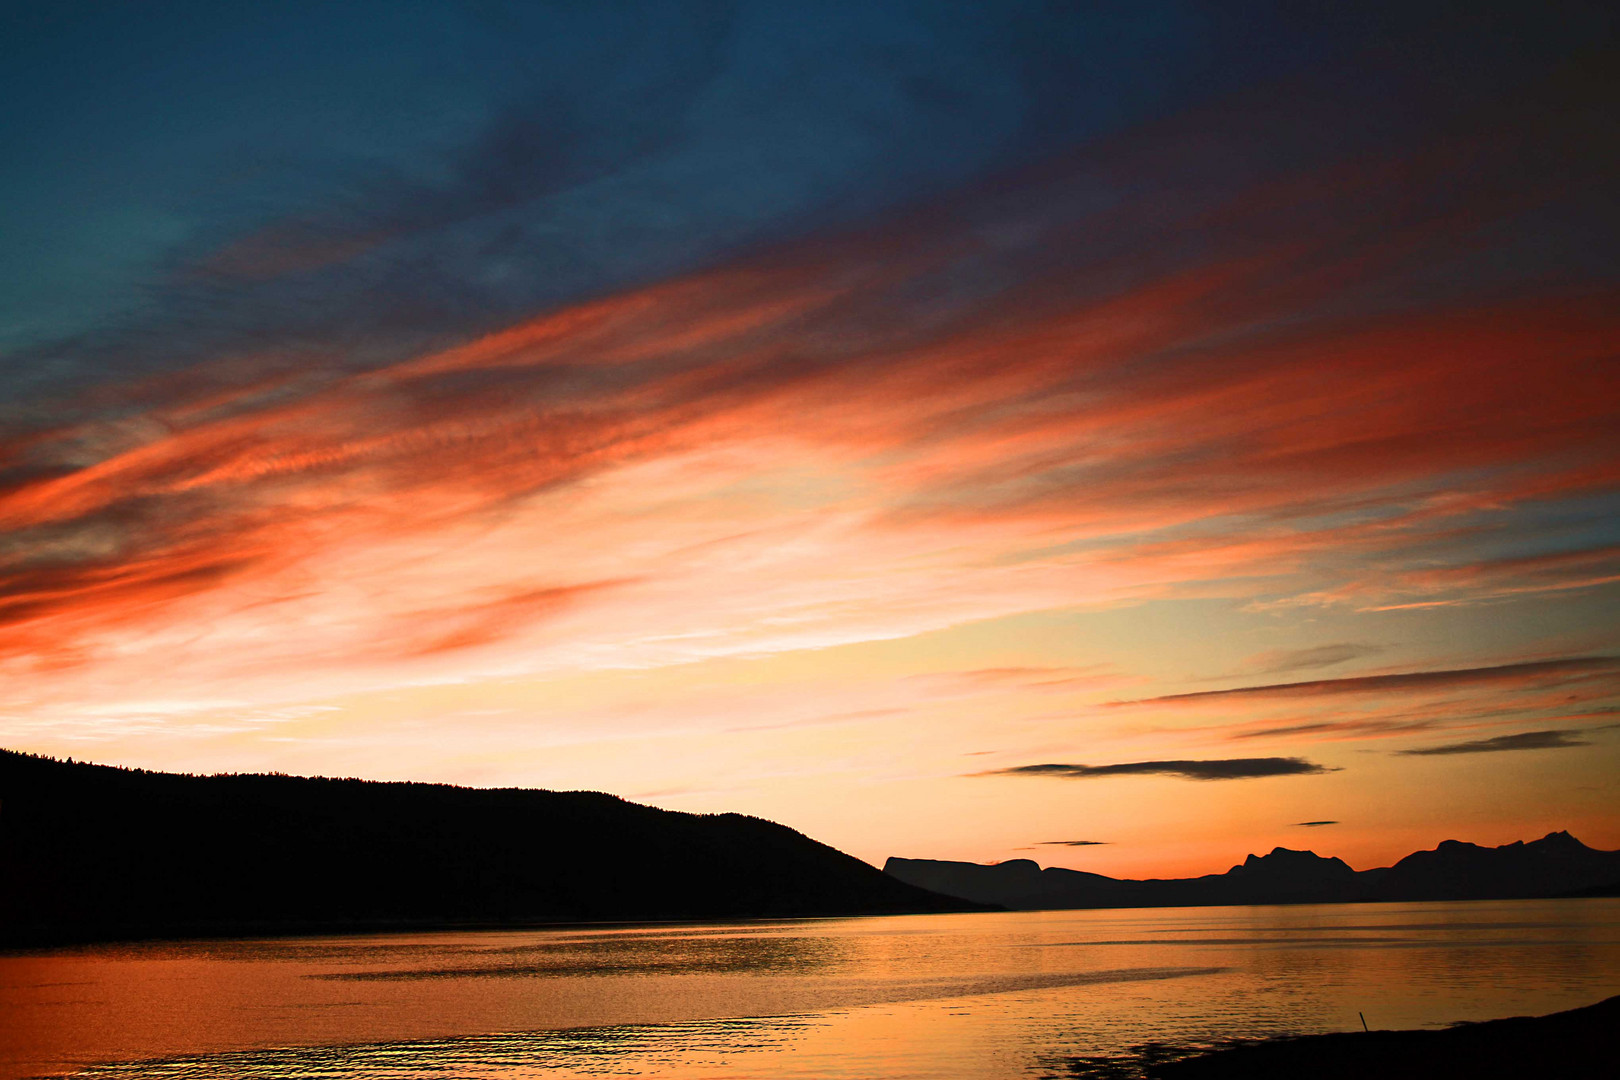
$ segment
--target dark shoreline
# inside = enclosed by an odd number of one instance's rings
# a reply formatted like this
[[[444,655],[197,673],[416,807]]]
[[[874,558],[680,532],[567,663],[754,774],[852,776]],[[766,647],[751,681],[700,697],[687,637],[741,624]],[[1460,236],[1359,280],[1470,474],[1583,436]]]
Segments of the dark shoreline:
[[[1538,1017],[1516,1017],[1456,1025],[1446,1029],[1349,1032],[1275,1038],[1237,1044],[1187,1057],[1163,1047],[1140,1047],[1136,1073],[1152,1080],[1296,1080],[1400,1080],[1442,1077],[1570,1077],[1603,1075],[1615,1065],[1614,1034],[1620,1027],[1620,995],[1588,1006]],[[1123,1076],[1118,1059],[1111,1063],[1075,1060],[1069,1064],[1073,1076]]]
[[[898,917],[933,914],[1010,913],[1016,910],[961,901],[961,906],[916,910],[630,919],[473,920],[328,921],[304,923],[268,922],[173,924],[136,928],[114,926],[83,928],[64,933],[53,929],[0,927],[0,956],[22,953],[118,944],[179,943],[228,939],[269,939],[475,932],[509,932],[695,926],[736,923],[745,924]],[[1179,909],[1247,907],[1340,907],[1425,904],[1485,904],[1505,902],[1498,900],[1472,900],[1464,901],[1357,901],[1236,905],[1232,904],[1181,905]],[[1605,900],[1614,898],[1603,894],[1587,896],[1560,896],[1521,898],[1527,900]],[[1051,909],[1096,911],[1166,909],[1125,906],[1117,908]]]
[[[947,910],[696,918],[521,921],[458,921],[454,920],[346,922],[325,922],[305,924],[269,923],[230,924],[208,923],[191,926],[163,926],[138,930],[104,929],[63,936],[28,930],[0,932],[0,956],[112,945],[171,945],[226,940],[272,940],[312,938],[357,938],[384,935],[569,931],[631,930],[652,927],[674,928],[731,924],[772,924],[936,914],[980,913],[990,909],[982,907]]]

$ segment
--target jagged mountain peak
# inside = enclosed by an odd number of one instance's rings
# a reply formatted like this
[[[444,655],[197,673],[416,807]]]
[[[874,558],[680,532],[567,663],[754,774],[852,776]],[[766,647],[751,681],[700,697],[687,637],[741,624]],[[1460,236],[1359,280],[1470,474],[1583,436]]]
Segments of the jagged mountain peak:
[[[1033,860],[1025,858],[1014,858],[991,864],[995,866],[1022,871],[1040,871],[1041,867]]]
[[[1288,848],[1277,846],[1264,856],[1251,854],[1246,859],[1246,863],[1255,863],[1270,859],[1285,860],[1321,859],[1330,858],[1317,855],[1314,851]]]
[[[1416,852],[1405,858],[1410,859],[1420,856],[1444,855],[1453,857],[1478,855],[1490,852],[1580,855],[1584,853],[1603,854],[1585,844],[1566,830],[1557,830],[1548,833],[1540,839],[1529,841],[1518,840],[1492,848],[1468,842],[1451,839],[1441,840],[1431,852]]]
[[[1243,863],[1232,868],[1228,873],[1307,873],[1327,871],[1334,873],[1355,873],[1350,867],[1337,857],[1320,856],[1313,851],[1290,849],[1278,846],[1266,855],[1249,854]]]
[[[1469,850],[1485,850],[1478,845],[1468,842],[1451,839],[1445,839],[1438,843],[1435,850],[1440,851],[1455,852]],[[1522,846],[1523,841],[1514,841],[1515,844]]]

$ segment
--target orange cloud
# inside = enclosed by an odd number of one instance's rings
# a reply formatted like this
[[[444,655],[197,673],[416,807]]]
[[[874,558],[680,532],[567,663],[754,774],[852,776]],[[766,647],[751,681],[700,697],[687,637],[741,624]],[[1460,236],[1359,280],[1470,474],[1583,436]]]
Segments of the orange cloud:
[[[971,212],[940,205],[878,231],[804,245],[542,315],[492,335],[372,370],[301,377],[262,357],[235,389],[165,380],[127,387],[122,407],[11,439],[0,456],[13,479],[0,490],[0,667],[30,710],[84,695],[147,696],[183,681],[259,697],[551,669],[650,665],[889,638],[1022,612],[1214,595],[1275,611],[1305,605],[1397,606],[1593,588],[1616,580],[1613,546],[1505,557],[1481,549],[1486,522],[1620,484],[1620,388],[1606,364],[1620,335],[1614,292],[1398,307],[1366,299],[1448,223],[1400,222],[1368,238],[1407,176],[1386,168],[1302,177],[1165,216],[1152,197],[1103,222],[1072,205],[1071,188],[1097,179],[1084,160],[1024,178]],[[68,666],[99,672],[91,691],[65,687],[54,673]],[[1280,205],[1297,227],[1272,227]]]

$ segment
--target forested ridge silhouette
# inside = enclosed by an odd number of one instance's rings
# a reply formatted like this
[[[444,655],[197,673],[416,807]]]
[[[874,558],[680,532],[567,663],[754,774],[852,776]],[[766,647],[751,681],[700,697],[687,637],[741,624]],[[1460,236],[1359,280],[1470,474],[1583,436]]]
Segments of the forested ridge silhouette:
[[[185,775],[71,762],[0,750],[0,942],[11,944],[165,936],[333,931],[438,926],[815,916],[966,910],[980,906],[907,885],[854,858],[776,823],[739,814],[700,815],[657,809],[598,792],[495,789],[264,774]]]

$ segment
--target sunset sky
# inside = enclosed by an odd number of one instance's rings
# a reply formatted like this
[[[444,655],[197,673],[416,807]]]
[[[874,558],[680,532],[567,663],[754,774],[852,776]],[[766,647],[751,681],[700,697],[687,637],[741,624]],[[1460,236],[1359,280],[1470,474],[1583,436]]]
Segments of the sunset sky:
[[[1609,5],[1081,3],[11,4],[0,20],[0,747],[181,772],[268,771],[606,791],[671,809],[757,813],[862,857],[1015,858],[1133,877],[1220,871],[1252,851],[1307,846],[1365,869],[1449,837],[1496,845],[1566,827],[1592,846],[1620,849],[1620,57]]]

